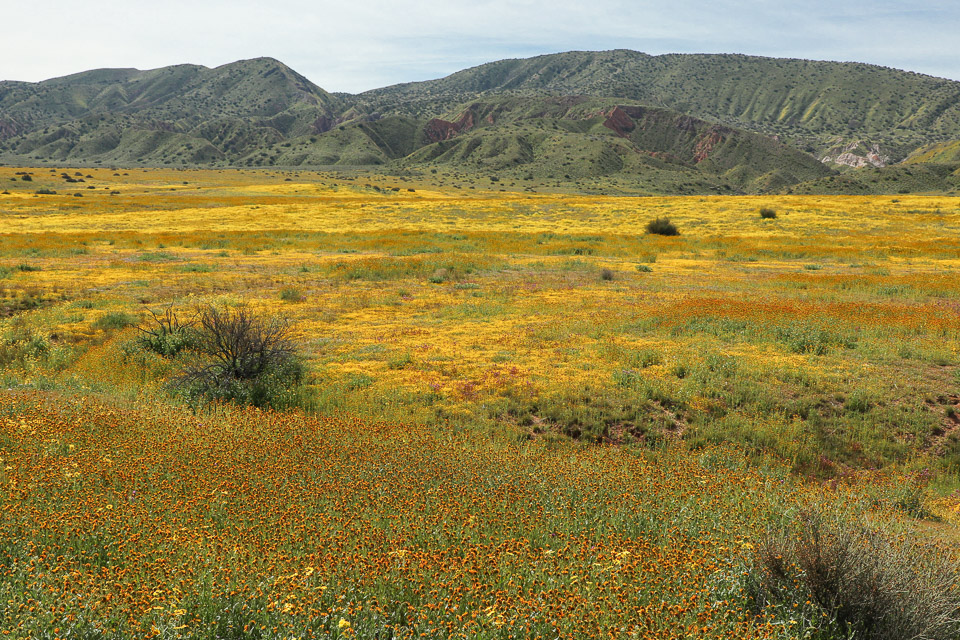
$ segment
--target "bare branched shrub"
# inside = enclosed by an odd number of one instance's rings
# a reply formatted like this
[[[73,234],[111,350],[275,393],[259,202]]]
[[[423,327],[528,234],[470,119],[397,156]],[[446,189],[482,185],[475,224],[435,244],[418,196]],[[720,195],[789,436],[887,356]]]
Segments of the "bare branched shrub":
[[[138,326],[139,335],[136,342],[141,347],[165,357],[171,357],[186,349],[192,348],[196,341],[195,320],[191,318],[185,319],[178,314],[171,305],[160,311],[148,310],[151,316],[148,321]]]
[[[792,528],[768,536],[759,549],[750,587],[751,595],[759,609],[782,606],[793,612],[819,613],[808,617],[825,619],[836,631],[846,637],[883,640],[915,639],[944,640],[960,638],[960,567],[937,549],[925,548],[891,536],[861,523],[830,518],[818,511],[809,511],[802,514]]]
[[[262,315],[245,304],[227,309],[209,305],[199,309],[196,318],[195,357],[173,381],[174,387],[187,393],[191,399],[228,400],[259,406],[287,407],[291,391],[303,380],[305,369],[297,353],[291,324],[284,318]]]

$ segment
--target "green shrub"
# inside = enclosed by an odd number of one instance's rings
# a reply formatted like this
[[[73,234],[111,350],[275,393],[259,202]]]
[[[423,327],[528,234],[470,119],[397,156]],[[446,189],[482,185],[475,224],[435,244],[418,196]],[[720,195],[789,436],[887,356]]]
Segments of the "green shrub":
[[[449,280],[453,277],[452,270],[445,268],[441,268],[434,271],[432,275],[428,278],[429,282],[436,284],[441,284]]]
[[[867,413],[872,407],[874,403],[872,398],[869,393],[861,389],[856,389],[847,397],[844,403],[844,408],[846,412],[861,413]]]
[[[93,322],[92,326],[97,329],[103,330],[120,329],[137,324],[137,319],[128,314],[121,312],[109,312]]]
[[[676,236],[680,234],[676,226],[667,218],[660,218],[658,217],[647,224],[646,229],[648,233],[657,235],[668,236]]]
[[[774,219],[778,216],[775,210],[771,208],[761,208],[759,211],[760,217],[763,219]]]
[[[280,298],[285,302],[298,303],[303,301],[305,297],[300,289],[296,287],[289,286],[281,289],[280,294]]]
[[[606,281],[612,281],[615,276],[614,271],[605,267],[600,269],[599,275],[601,280]]]
[[[217,268],[213,265],[201,263],[191,263],[180,268],[180,272],[191,273],[210,273],[215,271]]]
[[[151,253],[144,253],[139,255],[138,259],[143,262],[160,262],[177,260],[177,256],[168,252],[162,251],[158,251]]]
[[[409,352],[405,352],[388,360],[387,365],[389,369],[393,370],[404,369],[413,364],[413,358]]]
[[[0,368],[13,364],[23,364],[45,358],[50,351],[50,344],[46,336],[37,333],[23,325],[17,325],[5,336],[0,337]]]

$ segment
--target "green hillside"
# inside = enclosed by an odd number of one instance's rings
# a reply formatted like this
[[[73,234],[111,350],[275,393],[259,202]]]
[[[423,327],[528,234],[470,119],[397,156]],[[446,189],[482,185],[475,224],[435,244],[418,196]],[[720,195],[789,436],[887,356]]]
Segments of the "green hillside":
[[[939,163],[960,163],[960,140],[954,140],[949,142],[937,143],[925,146],[917,150],[904,160],[904,164]]]
[[[502,173],[518,188],[557,187],[649,193],[784,192],[792,188],[828,192],[953,191],[955,182],[951,166],[960,160],[960,83],[866,64],[764,58],[739,55],[651,55],[617,49],[603,52],[572,52],[485,64],[433,81],[397,85],[356,95],[328,93],[279,61],[263,57],[213,68],[187,64],[153,70],[99,69],[38,83],[0,82],[0,163],[30,165],[214,166],[387,166],[409,171],[473,172],[488,181]],[[885,171],[906,158],[908,164],[937,164],[920,172]]]
[[[822,194],[891,195],[917,193],[960,195],[960,161],[952,164],[939,164],[935,163],[915,164],[902,163],[882,168],[871,167],[856,171],[842,173],[794,185],[788,188],[787,192],[798,194]]]
[[[240,159],[239,163],[248,166],[276,165],[283,166],[345,166],[380,165],[407,156],[429,141],[424,134],[422,122],[411,118],[389,117],[373,122],[360,121],[338,126],[322,135],[300,136],[276,143]]]
[[[356,121],[342,124],[326,134],[285,140],[241,160],[247,166],[362,165],[391,163],[405,169],[443,168],[512,178],[514,186],[535,186],[546,181],[581,184],[603,178],[614,178],[634,190],[647,193],[763,192],[834,173],[814,158],[761,135],[718,125],[668,110],[595,98],[492,97],[463,105],[429,121],[393,115],[374,122]]]
[[[213,69],[192,65],[182,65],[149,71],[123,70],[96,70],[38,83],[0,83],[0,152],[32,161],[163,164],[202,163],[241,156],[290,136],[328,130],[340,101],[276,60],[262,58],[233,63]]]
[[[960,83],[872,65],[719,54],[677,54],[653,56],[633,51],[618,50],[599,52],[571,52],[495,62],[468,69],[439,80],[404,84],[371,91],[356,97],[355,108],[363,112],[394,112],[421,117],[437,110],[447,101],[462,102],[481,95],[505,93],[608,96],[633,100],[764,133],[785,136],[801,148],[815,153],[824,149],[832,137],[841,136],[847,139],[874,138],[895,160],[932,138],[953,137],[960,129]]]
[[[446,116],[451,120],[433,121],[430,133],[448,135],[405,159],[404,164],[450,164],[485,171],[510,172],[514,175],[546,179],[574,180],[616,175],[637,179],[651,192],[684,191],[682,184],[697,191],[766,191],[780,183],[791,184],[833,173],[813,158],[763,136],[703,121],[674,111],[606,100],[581,98],[515,98],[483,100]]]
[[[269,58],[258,58],[233,63],[212,69],[194,65],[179,65],[147,71],[105,69],[75,74],[38,83],[0,82],[0,117],[7,127],[23,131],[32,128],[67,122],[93,114],[126,113],[173,122],[186,120],[231,117],[277,118],[296,105],[309,105],[328,115],[340,105],[338,100],[280,62]]]

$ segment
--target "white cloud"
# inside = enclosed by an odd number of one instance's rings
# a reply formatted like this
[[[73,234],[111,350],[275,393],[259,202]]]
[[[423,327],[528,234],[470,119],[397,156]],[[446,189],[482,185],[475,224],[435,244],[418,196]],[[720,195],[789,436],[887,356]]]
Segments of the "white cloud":
[[[214,66],[249,57],[274,56],[328,90],[354,92],[394,83],[438,77],[472,65],[499,59],[576,49],[630,48],[654,54],[672,52],[731,52],[761,55],[870,62],[960,79],[960,41],[955,34],[960,8],[953,0],[929,0],[920,8],[907,10],[899,0],[850,1],[816,0],[800,4],[758,0],[655,0],[532,1],[481,0],[473,3],[453,3],[430,0],[404,4],[382,0],[345,2],[289,0],[138,1],[92,0],[82,3],[54,0],[30,5],[15,28],[7,28],[0,43],[0,78],[34,81],[98,67],[150,68],[188,62]]]

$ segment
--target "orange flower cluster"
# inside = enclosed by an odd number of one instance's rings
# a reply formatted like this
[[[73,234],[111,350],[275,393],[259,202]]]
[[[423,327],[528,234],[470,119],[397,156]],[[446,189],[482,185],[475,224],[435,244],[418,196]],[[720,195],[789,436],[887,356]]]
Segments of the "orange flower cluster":
[[[730,596],[737,564],[755,539],[772,504],[794,489],[770,490],[769,480],[728,450],[670,451],[647,457],[612,448],[559,447],[434,433],[424,427],[222,409],[199,416],[168,407],[135,407],[35,392],[0,395],[0,450],[3,492],[0,519],[1,626],[24,638],[54,631],[59,638],[93,631],[141,637],[217,637],[244,632],[267,637],[690,637],[766,637],[771,629]]]

